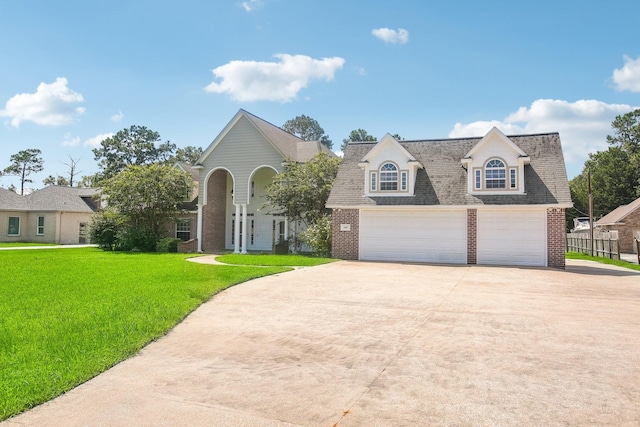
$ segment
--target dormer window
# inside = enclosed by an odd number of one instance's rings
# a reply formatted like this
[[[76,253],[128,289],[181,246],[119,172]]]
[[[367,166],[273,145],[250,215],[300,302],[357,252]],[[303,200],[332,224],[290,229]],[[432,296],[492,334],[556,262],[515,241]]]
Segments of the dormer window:
[[[486,163],[485,172],[485,189],[502,189],[506,188],[506,169],[505,165],[501,160],[497,159],[493,159]]]
[[[398,172],[397,168],[394,164],[390,163],[384,163],[380,169],[380,191],[398,191]]]

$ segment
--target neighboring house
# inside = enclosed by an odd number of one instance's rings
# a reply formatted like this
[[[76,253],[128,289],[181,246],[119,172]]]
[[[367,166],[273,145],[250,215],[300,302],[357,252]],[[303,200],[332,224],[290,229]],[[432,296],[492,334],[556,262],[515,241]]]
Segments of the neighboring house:
[[[611,230],[609,231],[617,230],[618,234],[620,251],[624,253],[633,253],[637,251],[637,247],[634,244],[634,233],[640,233],[640,197],[627,205],[620,206],[597,221],[596,226],[598,229]]]
[[[62,187],[52,185],[23,196],[18,195],[12,191],[0,188],[0,242],[34,242],[68,244],[88,243],[88,225],[92,215],[98,208],[97,190],[92,188]]]
[[[350,143],[345,150],[344,157],[327,204],[333,211],[333,257],[358,260],[381,260],[463,264],[484,264],[565,267],[565,209],[572,206],[559,135],[555,133],[532,135],[506,136],[494,127],[483,138],[471,138],[411,141],[398,141],[388,134],[378,142]]]
[[[265,206],[265,189],[272,181],[275,174],[281,172],[283,163],[288,161],[305,162],[320,152],[332,152],[318,141],[305,141],[241,109],[206,149],[193,167],[199,174],[196,233],[198,251],[210,252],[229,250],[239,253],[250,251],[272,251],[273,245],[288,238],[290,225],[284,216],[273,215]]]

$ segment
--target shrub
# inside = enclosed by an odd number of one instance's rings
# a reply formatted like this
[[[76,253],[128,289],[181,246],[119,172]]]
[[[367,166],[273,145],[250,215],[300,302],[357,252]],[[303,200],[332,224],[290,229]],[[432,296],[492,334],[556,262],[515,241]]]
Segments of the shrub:
[[[158,241],[156,245],[156,252],[164,252],[177,253],[178,243],[181,242],[181,239],[166,237],[168,238],[163,238]]]
[[[122,226],[123,220],[116,212],[108,210],[104,210],[93,215],[90,225],[90,236],[91,242],[97,244],[99,248],[107,251],[114,250],[117,244],[117,239],[118,229]]]
[[[125,226],[116,233],[116,250],[123,251],[131,251],[154,252],[156,249],[156,245],[158,241],[158,237],[155,233],[138,226],[133,226]]]
[[[301,234],[303,239],[311,249],[314,255],[324,257],[330,256],[331,252],[332,228],[332,220],[331,215],[325,215],[321,217],[305,231]]]

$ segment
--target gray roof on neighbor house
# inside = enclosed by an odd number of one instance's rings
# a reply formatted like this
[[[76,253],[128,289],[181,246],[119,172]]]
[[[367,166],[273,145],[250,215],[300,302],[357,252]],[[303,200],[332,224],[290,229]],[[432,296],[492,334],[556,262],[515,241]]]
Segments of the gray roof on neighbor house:
[[[0,188],[0,210],[20,211],[27,210],[27,206],[26,197],[19,195],[13,191],[2,188]]]
[[[640,197],[634,201],[626,205],[620,206],[608,214],[603,217],[599,220],[597,220],[596,225],[612,225],[622,223],[627,216],[640,208]]]
[[[25,196],[21,196],[9,190],[0,189],[0,210],[23,211],[52,211],[75,212],[82,212],[91,213],[97,210],[98,204],[95,198],[98,194],[98,190],[94,188],[86,188],[68,187],[51,185]]]
[[[241,110],[247,119],[251,121],[266,138],[269,139],[284,156],[296,162],[306,162],[316,154],[320,152],[324,152],[335,156],[335,154],[325,146],[318,141],[306,141],[244,110]]]
[[[450,206],[473,205],[490,205],[571,204],[571,200],[559,135],[555,133],[509,136],[509,139],[530,157],[530,165],[525,166],[524,174],[526,195],[474,195],[467,193],[467,172],[462,166],[461,160],[482,138],[472,138],[406,141],[399,141],[400,145],[416,158],[425,168],[418,170],[416,178],[415,195],[403,197],[364,197],[364,170],[357,165],[369,151],[375,146],[376,142],[362,142],[350,143],[345,150],[344,157],[327,203],[331,208],[406,205],[441,205]]]

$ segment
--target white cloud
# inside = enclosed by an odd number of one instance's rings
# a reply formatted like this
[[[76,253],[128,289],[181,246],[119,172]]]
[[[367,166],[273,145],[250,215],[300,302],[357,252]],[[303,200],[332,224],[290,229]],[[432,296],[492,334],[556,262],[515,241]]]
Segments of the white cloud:
[[[312,79],[331,81],[334,77],[335,72],[343,67],[345,60],[339,57],[316,59],[302,55],[277,54],[273,56],[280,62],[233,61],[212,70],[216,79],[220,79],[220,83],[214,82],[205,87],[206,92],[217,93],[229,93],[232,99],[242,102],[261,101],[261,100],[287,102],[293,100],[301,89],[306,88]]]
[[[612,77],[616,91],[623,91],[640,92],[640,57],[634,60],[626,55],[624,57],[624,66],[620,69],[615,69]]]
[[[95,148],[99,148],[102,141],[111,137],[115,135],[112,133],[107,133],[105,134],[100,134],[88,139],[84,142],[84,146],[92,147]]]
[[[73,105],[84,101],[83,96],[67,87],[68,82],[66,78],[60,77],[50,84],[42,82],[38,86],[35,93],[29,93],[17,94],[8,100],[4,110],[0,110],[0,116],[11,117],[11,126],[18,127],[22,121],[30,121],[40,125],[59,126],[71,123],[77,115],[84,113],[85,109]]]
[[[400,44],[406,44],[409,40],[409,32],[405,29],[401,28],[397,30],[386,28],[380,28],[372,30],[372,34],[379,39],[384,41],[385,43]]]
[[[467,124],[456,123],[448,136],[454,138],[459,137],[482,136],[494,126],[498,128],[506,134],[521,134],[559,132],[563,147],[564,158],[570,178],[580,173],[589,153],[593,153],[607,149],[606,136],[612,133],[611,123],[616,116],[627,113],[637,107],[624,104],[608,104],[595,100],[580,100],[572,103],[564,100],[540,99],[533,102],[530,107],[521,107],[501,121],[479,121]]]
[[[122,120],[123,116],[123,115],[122,111],[119,111],[118,113],[110,117],[111,121],[115,122],[119,122]]]
[[[245,11],[250,12],[254,10],[263,6],[263,2],[260,0],[248,0],[250,1],[245,1],[241,4]]]
[[[64,139],[62,143],[62,146],[71,147],[77,146],[80,142],[80,138],[78,137],[73,137],[70,133],[66,133],[68,134],[65,134]]]

